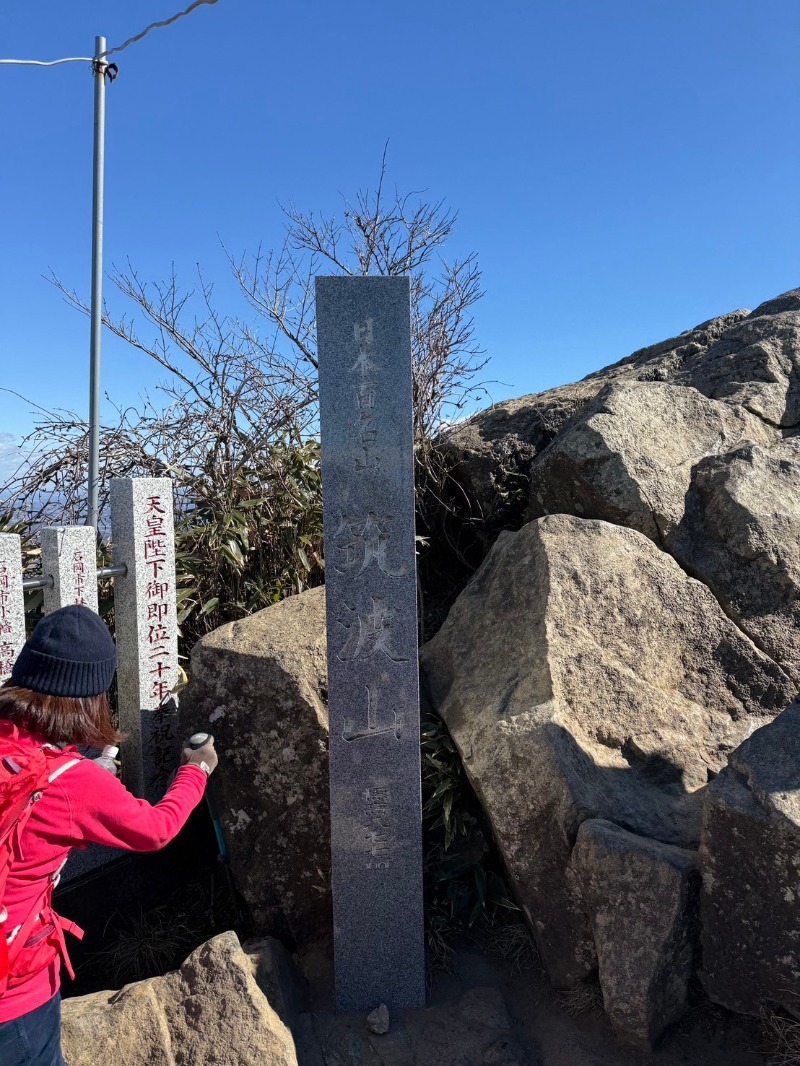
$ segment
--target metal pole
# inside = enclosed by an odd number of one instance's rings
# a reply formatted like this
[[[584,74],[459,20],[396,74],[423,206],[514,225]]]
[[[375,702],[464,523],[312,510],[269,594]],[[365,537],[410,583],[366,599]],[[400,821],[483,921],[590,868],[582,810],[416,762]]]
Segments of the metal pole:
[[[97,528],[99,517],[98,497],[99,485],[100,382],[101,331],[102,327],[103,226],[105,112],[105,78],[106,60],[94,60],[94,126],[93,181],[92,260],[91,302],[89,435],[88,484],[88,512],[85,524]],[[94,56],[99,56],[106,51],[106,37],[96,36]]]

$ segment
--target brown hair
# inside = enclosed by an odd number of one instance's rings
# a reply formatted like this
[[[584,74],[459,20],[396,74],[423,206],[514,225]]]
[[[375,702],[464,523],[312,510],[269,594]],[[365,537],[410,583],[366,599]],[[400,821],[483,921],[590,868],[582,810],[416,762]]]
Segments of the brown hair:
[[[67,744],[86,745],[97,747],[119,743],[122,737],[112,722],[107,693],[89,697],[68,697],[43,694],[26,688],[7,685],[0,688],[0,719],[5,719],[41,737],[48,743],[60,745]]]

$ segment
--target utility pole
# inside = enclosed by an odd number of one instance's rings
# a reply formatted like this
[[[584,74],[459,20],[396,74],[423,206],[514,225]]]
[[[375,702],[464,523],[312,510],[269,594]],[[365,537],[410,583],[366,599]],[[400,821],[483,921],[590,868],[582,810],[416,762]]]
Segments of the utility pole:
[[[93,213],[92,222],[92,261],[90,331],[90,389],[89,412],[88,501],[86,524],[97,529],[99,518],[98,496],[99,492],[100,379],[101,335],[102,325],[103,233],[105,118],[105,89],[107,62],[102,56],[106,49],[106,37],[96,36],[93,67],[94,79]]]

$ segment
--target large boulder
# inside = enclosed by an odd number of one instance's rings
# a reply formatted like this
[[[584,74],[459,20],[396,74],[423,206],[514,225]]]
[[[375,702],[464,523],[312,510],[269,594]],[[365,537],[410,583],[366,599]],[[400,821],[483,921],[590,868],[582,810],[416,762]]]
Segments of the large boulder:
[[[732,619],[800,682],[800,436],[783,439],[781,432],[741,406],[709,398],[691,386],[635,381],[608,385],[538,458],[531,470],[531,517],[549,513],[565,513],[617,522],[638,530],[671,554],[691,573],[707,583]]]
[[[533,462],[584,410],[608,385],[638,382],[664,383],[692,388],[706,397],[749,412],[767,428],[787,433],[800,427],[800,290],[793,290],[750,311],[740,310],[709,320],[680,335],[645,348],[574,383],[495,404],[443,433],[441,443],[453,474],[471,504],[473,512],[486,519],[491,529],[517,528],[525,516],[527,484]],[[679,429],[655,441],[670,448]]]
[[[800,1002],[797,991],[800,974],[800,704],[795,703],[769,724],[762,727],[731,754],[728,767],[709,785],[700,853],[703,888],[701,895],[703,984],[713,1000],[737,1012],[758,1015],[763,1010],[783,1009],[800,1018]]]
[[[764,303],[745,317],[733,322],[705,352],[686,361],[670,378],[676,383],[692,385],[706,396],[741,406],[763,419],[766,424],[788,430],[800,427],[800,288]]]
[[[531,471],[531,518],[550,513],[572,513],[584,517],[598,517],[637,529],[662,547],[686,518],[686,501],[697,462],[708,455],[728,452],[749,439],[769,446],[777,442],[777,433],[744,410],[706,397],[693,388],[658,382],[633,381],[607,384],[581,414],[541,455]]]
[[[190,680],[180,705],[183,735],[202,730],[213,732],[221,758],[214,779],[234,877],[251,911],[256,932],[290,937],[297,945],[331,930],[328,764],[327,673],[324,589],[315,589],[285,600],[244,619],[223,626],[201,639],[192,650]]]
[[[693,366],[701,365],[706,352],[734,326],[748,317],[749,312],[740,310],[705,322],[679,336],[642,349],[612,365],[589,375],[582,380],[542,392],[498,403],[451,428],[443,436],[441,442],[456,478],[463,486],[481,516],[498,525],[504,521],[519,524],[527,503],[527,480],[532,462],[561,431],[609,382],[633,380],[662,381],[671,380]]]
[[[218,935],[192,953],[177,972],[131,984],[116,992],[101,992],[65,1000],[62,1009],[62,1045],[67,1066],[91,1066],[114,1061],[134,1066],[297,1066],[294,1041],[290,1032],[260,988],[253,973],[256,965],[243,951],[234,932]]]
[[[684,1012],[695,947],[694,916],[697,876],[696,854],[692,851],[637,836],[603,819],[589,819],[581,824],[570,862],[571,872],[577,881],[597,952],[599,977],[605,1010],[620,1038],[645,1050],[653,1047],[670,1024],[678,1020]]]
[[[727,613],[800,684],[800,436],[796,435],[768,447],[746,442],[729,453],[709,456],[698,464],[692,492],[693,510],[673,551],[713,589]]]
[[[757,726],[769,720],[790,702],[795,689],[787,675],[731,622],[708,589],[640,532],[599,521],[554,514],[502,535],[421,656],[432,698],[458,746],[468,775],[488,815],[520,903],[534,931],[545,966],[557,986],[571,987],[596,968],[597,949],[579,887],[570,871],[570,858],[581,823],[590,818],[604,818],[636,835],[682,848],[696,848],[699,839],[703,791],[709,779],[724,768],[726,757]]]

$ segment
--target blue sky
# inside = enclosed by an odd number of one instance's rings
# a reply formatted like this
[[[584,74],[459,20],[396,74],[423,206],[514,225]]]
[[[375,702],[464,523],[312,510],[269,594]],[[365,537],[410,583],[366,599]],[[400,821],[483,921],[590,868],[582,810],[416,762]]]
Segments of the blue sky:
[[[545,4],[531,0],[408,0],[393,5],[354,0],[270,4],[259,0],[219,0],[119,54],[120,78],[108,89],[106,265],[130,260],[145,278],[163,278],[172,264],[189,283],[197,262],[216,283],[221,309],[239,310],[220,243],[235,252],[281,241],[281,202],[327,212],[376,178],[384,142],[389,141],[389,177],[402,190],[423,189],[460,213],[451,254],[478,252],[487,292],[476,313],[478,338],[487,350],[495,400],[566,382],[718,313],[755,304],[800,283],[798,91],[800,87],[800,4],[793,0],[565,0]],[[88,325],[41,276],[52,269],[71,287],[88,294],[90,259],[92,77],[82,63],[50,69],[0,67],[2,258],[0,265],[0,359],[3,383],[48,407],[87,407]],[[2,56],[45,59],[90,54],[97,32],[114,44],[185,5],[185,0],[147,0],[125,5],[89,0],[3,0],[0,18]],[[104,342],[103,385],[114,402],[125,405],[159,377],[144,357],[108,337]],[[0,391],[0,456],[32,423],[29,405]]]

